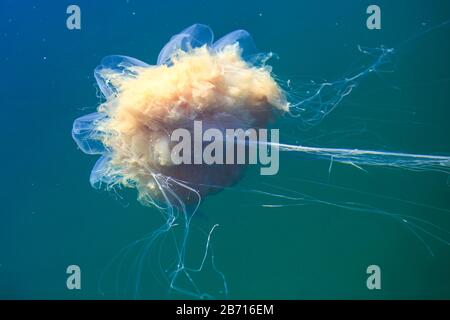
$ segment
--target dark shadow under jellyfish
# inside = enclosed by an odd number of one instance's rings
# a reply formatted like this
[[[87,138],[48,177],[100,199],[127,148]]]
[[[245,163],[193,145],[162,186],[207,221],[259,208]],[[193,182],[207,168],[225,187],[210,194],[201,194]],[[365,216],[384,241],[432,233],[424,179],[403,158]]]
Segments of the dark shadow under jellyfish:
[[[183,231],[181,237],[175,237],[175,262],[168,268],[166,280],[169,290],[197,298],[214,297],[197,285],[191,275],[202,271],[209,252],[211,234],[215,226],[206,235],[203,258],[194,266],[186,264],[187,246],[192,219],[205,196],[236,186],[246,168],[244,164],[174,164],[171,155],[175,142],[171,140],[171,133],[181,128],[193,134],[195,121],[202,121],[203,130],[210,128],[223,133],[228,129],[259,129],[275,126],[280,118],[288,118],[306,127],[316,125],[340,103],[365,76],[377,71],[390,61],[393,50],[385,48],[370,49],[359,48],[372,59],[364,68],[333,82],[313,83],[299,96],[276,78],[267,62],[273,54],[258,52],[249,33],[243,30],[234,31],[215,41],[212,30],[205,25],[195,24],[172,37],[160,52],[156,64],[152,65],[126,56],[106,56],[95,70],[97,83],[105,99],[94,113],[83,116],[74,121],[72,135],[82,152],[100,156],[91,172],[90,183],[94,188],[112,190],[118,187],[136,188],[141,204],[156,208],[164,215],[165,222],[160,228],[139,241],[144,246],[135,261],[136,283],[134,289],[135,296],[139,297],[139,279],[144,267],[144,261],[156,240],[172,232],[175,226]],[[328,161],[350,164],[358,168],[365,166],[383,166],[417,170],[449,171],[450,160],[447,156],[424,155],[356,149],[326,148],[288,143],[289,141],[269,141],[266,146],[281,152],[293,152]],[[321,200],[306,197],[299,193],[288,196],[282,193],[267,192],[256,188],[245,192],[263,193],[271,197],[284,198],[291,201],[316,202]],[[224,274],[217,267],[212,257],[211,263],[214,270],[223,281],[222,294],[226,296],[228,290]],[[416,221],[400,216],[392,216],[416,233]],[[371,207],[353,206],[354,210],[377,211]],[[246,144],[248,140],[235,142]]]

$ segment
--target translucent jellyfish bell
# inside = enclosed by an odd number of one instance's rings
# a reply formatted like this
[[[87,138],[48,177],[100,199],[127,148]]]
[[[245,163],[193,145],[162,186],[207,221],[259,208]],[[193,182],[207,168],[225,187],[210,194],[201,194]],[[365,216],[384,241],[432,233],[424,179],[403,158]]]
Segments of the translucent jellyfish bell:
[[[116,89],[112,83],[107,75],[113,73],[120,76],[132,76],[136,75],[132,72],[133,67],[149,67],[149,65],[137,59],[131,57],[119,55],[111,55],[103,58],[100,65],[96,67],[94,71],[94,75],[98,85],[103,95],[107,98],[116,93]]]
[[[90,183],[93,188],[97,189],[101,189],[103,185],[109,186],[113,184],[119,177],[119,175],[115,173],[115,171],[110,164],[111,158],[110,154],[105,154],[98,159],[93,168],[90,175]]]
[[[212,45],[212,49],[216,51],[220,51],[226,46],[231,45],[238,44],[242,51],[242,57],[244,58],[256,55],[258,51],[251,36],[247,31],[243,30],[236,30],[224,36],[218,40]]]
[[[264,53],[259,52],[255,45],[250,33],[245,30],[236,30],[224,36],[213,43],[214,38],[213,31],[208,26],[200,24],[195,24],[180,32],[180,33],[173,36],[160,52],[157,61],[157,65],[166,64],[171,64],[171,58],[177,50],[188,51],[193,48],[201,47],[201,46],[206,45],[216,52],[221,51],[225,46],[237,44],[241,50],[241,54],[243,59],[252,63],[256,63],[260,60],[264,60],[268,55]]]
[[[105,153],[106,149],[103,144],[100,140],[100,133],[96,130],[98,122],[106,117],[106,115],[101,113],[96,112],[81,117],[75,120],[73,124],[72,132],[72,136],[78,146],[84,153],[89,154],[100,154]]]
[[[158,65],[169,63],[171,58],[176,50],[180,50],[187,51],[193,48],[200,47],[204,45],[210,46],[212,43],[214,38],[213,31],[208,26],[201,24],[195,24],[185,29],[178,34],[174,35],[170,40],[163,48],[160,52],[157,61]]]

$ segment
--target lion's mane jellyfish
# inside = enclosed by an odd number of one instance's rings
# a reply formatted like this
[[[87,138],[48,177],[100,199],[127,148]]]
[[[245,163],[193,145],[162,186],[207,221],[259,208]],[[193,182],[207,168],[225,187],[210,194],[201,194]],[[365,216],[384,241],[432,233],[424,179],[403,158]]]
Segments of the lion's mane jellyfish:
[[[394,50],[385,48],[368,49],[360,47],[360,51],[371,58],[371,62],[355,72],[333,82],[315,83],[311,82],[296,91],[292,91],[275,78],[266,62],[272,55],[258,52],[248,32],[241,30],[232,32],[214,42],[212,30],[205,25],[195,24],[172,37],[160,53],[154,66],[133,58],[124,56],[106,56],[95,70],[97,83],[105,99],[95,112],[76,119],[73,125],[72,136],[81,150],[86,153],[101,155],[91,172],[90,183],[95,188],[113,189],[123,187],[137,188],[139,201],[146,205],[152,205],[163,213],[166,223],[157,230],[143,239],[143,248],[136,261],[137,272],[135,294],[139,294],[139,282],[144,260],[156,238],[172,230],[175,224],[183,226],[183,236],[176,239],[176,262],[168,273],[167,279],[170,289],[199,298],[209,296],[192,281],[191,273],[202,271],[207,256],[212,228],[207,238],[205,256],[198,266],[190,267],[185,264],[186,246],[192,216],[197,210],[202,197],[235,183],[239,180],[244,167],[237,165],[173,165],[170,154],[172,145],[169,134],[180,127],[192,131],[194,120],[201,120],[204,128],[231,129],[265,128],[282,114],[306,126],[315,125],[337,106],[345,96],[349,94],[362,78],[371,73],[381,71]],[[349,164],[359,167],[363,165],[391,166],[416,170],[428,169],[448,172],[450,162],[448,157],[364,150],[310,147],[276,142],[276,146],[281,151],[297,152],[314,156],[321,159]],[[412,229],[417,221],[396,217]],[[289,200],[311,202],[315,199],[300,196]],[[215,266],[212,258],[213,269],[224,279],[222,274]],[[223,280],[223,294],[227,293],[227,283]],[[265,194],[279,197],[283,195]]]
[[[93,186],[120,184],[137,188],[140,201],[151,202],[163,196],[161,176],[196,184],[200,195],[206,195],[210,190],[206,185],[227,186],[238,178],[240,169],[235,166],[172,165],[170,154],[170,133],[176,128],[185,128],[192,131],[194,120],[201,120],[204,128],[215,128],[222,130],[229,128],[256,128],[265,127],[276,111],[288,111],[289,106],[283,92],[271,75],[269,67],[263,65],[257,66],[249,61],[254,55],[252,40],[247,32],[241,30],[229,34],[213,43],[213,32],[206,26],[196,24],[186,29],[171,39],[161,51],[156,65],[149,65],[132,58],[121,56],[110,56],[103,59],[101,64],[95,71],[95,76],[106,101],[99,106],[98,112],[76,119],[73,128],[73,137],[83,151],[87,153],[103,153],[91,174],[91,182]]]

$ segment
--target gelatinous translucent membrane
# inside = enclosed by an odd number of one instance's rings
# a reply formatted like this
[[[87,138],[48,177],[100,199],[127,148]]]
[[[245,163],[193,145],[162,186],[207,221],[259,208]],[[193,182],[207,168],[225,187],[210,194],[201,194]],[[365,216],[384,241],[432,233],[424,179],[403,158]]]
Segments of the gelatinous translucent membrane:
[[[72,135],[73,139],[75,140],[82,151],[88,154],[101,154],[107,150],[101,141],[101,133],[97,129],[98,122],[103,119],[105,119],[106,115],[102,113],[95,112],[81,117],[75,120],[73,124]]]

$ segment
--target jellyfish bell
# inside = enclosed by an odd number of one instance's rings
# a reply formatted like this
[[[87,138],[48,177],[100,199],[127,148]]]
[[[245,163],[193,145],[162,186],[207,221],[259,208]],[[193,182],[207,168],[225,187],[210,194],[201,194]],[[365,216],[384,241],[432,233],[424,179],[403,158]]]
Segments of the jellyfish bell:
[[[187,201],[192,190],[186,187],[186,183],[194,187],[199,196],[203,197],[239,180],[244,169],[244,165],[216,164],[174,164],[171,160],[170,151],[174,144],[169,137],[174,130],[182,128],[192,132],[194,121],[202,121],[204,129],[214,128],[224,133],[226,129],[264,128],[279,113],[288,111],[289,105],[283,91],[272,76],[270,67],[255,61],[261,61],[250,36],[246,31],[240,30],[231,33],[214,42],[211,29],[205,25],[196,24],[173,36],[160,52],[156,65],[149,65],[136,59],[124,56],[110,56],[103,59],[101,64],[94,72],[99,87],[106,99],[98,108],[96,113],[77,119],[74,124],[73,137],[82,151],[91,154],[103,153],[90,176],[93,187],[119,185],[137,188],[140,201],[150,202],[163,196],[161,192],[168,180],[184,182],[172,184],[171,189],[182,202]]]

